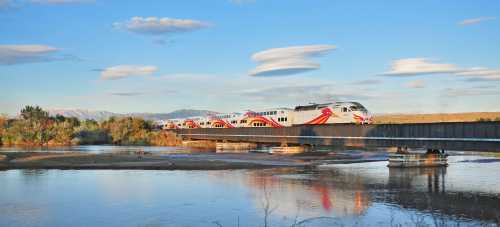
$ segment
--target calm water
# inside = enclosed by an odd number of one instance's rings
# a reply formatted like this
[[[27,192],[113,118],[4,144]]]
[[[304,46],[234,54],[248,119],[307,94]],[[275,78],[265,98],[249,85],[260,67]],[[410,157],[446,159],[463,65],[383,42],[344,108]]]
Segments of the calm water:
[[[0,171],[0,226],[263,226],[267,219],[268,226],[292,226],[295,222],[307,226],[379,226],[414,225],[463,226],[494,225],[500,221],[500,159],[478,156],[451,156],[449,168],[440,169],[389,170],[384,162],[332,165],[310,170],[285,169],[221,171],[118,171],[98,170],[94,171],[48,170],[20,170]]]

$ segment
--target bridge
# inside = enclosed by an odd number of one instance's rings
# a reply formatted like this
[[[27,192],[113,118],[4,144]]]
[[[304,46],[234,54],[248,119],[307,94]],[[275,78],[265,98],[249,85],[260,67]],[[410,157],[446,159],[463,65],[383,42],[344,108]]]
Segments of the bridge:
[[[246,142],[314,146],[359,147],[404,147],[420,149],[437,149],[467,151],[500,152],[500,122],[458,122],[456,123],[429,123],[407,124],[378,124],[364,125],[346,124],[324,125],[303,125],[279,128],[260,127],[248,128],[214,128],[180,129],[174,131],[185,140],[211,140],[237,142]]]

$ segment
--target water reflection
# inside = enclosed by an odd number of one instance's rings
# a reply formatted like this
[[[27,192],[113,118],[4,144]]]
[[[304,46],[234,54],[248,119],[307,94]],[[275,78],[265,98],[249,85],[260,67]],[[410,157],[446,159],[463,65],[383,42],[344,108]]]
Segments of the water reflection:
[[[256,200],[254,204],[262,210],[264,204],[268,203],[276,207],[274,215],[286,217],[293,217],[298,216],[302,218],[310,218],[320,216],[329,216],[340,217],[361,215],[370,205],[370,201],[369,194],[363,189],[363,185],[360,182],[352,184],[350,188],[339,187],[334,183],[325,179],[331,176],[303,174],[293,169],[283,169],[278,171],[257,171],[253,172],[248,175],[248,187],[253,191],[253,196]],[[261,201],[267,197],[269,201]]]
[[[421,189],[426,186],[428,193],[445,193],[445,178],[447,167],[436,167],[434,168],[389,168],[389,173],[388,188],[393,190],[398,189],[398,190],[413,189]]]
[[[286,168],[262,170],[213,171],[80,171],[36,170],[12,170],[0,172],[2,191],[0,195],[0,226],[93,226],[97,225],[116,226],[126,225],[193,226],[229,226],[263,226],[265,222],[270,226],[292,226],[297,223],[301,226],[328,226],[341,225],[345,226],[436,225],[498,225],[500,221],[500,189],[495,187],[500,185],[500,181],[495,174],[500,168],[497,162],[464,162],[462,157],[451,159],[452,163],[449,168],[405,169],[388,169],[385,162],[332,165],[327,168],[309,169]]]
[[[497,194],[470,192],[446,191],[446,168],[433,168],[417,169],[389,169],[389,179],[388,183],[389,193],[385,193],[377,197],[382,199],[381,201],[386,202],[395,203],[407,209],[417,209],[439,215],[448,215],[456,218],[468,220],[478,220],[495,223],[500,221],[500,199]]]
[[[21,174],[26,177],[23,179],[35,179],[39,176],[42,176],[46,174],[48,170],[42,169],[22,169],[24,170],[20,170]]]
[[[401,220],[395,222],[405,225],[404,219],[409,216],[422,223],[434,224],[438,221],[442,223],[458,223],[473,224],[498,223],[500,219],[500,199],[497,194],[471,191],[466,192],[460,191],[447,190],[447,168],[409,169],[388,169],[388,175],[385,180],[368,178],[362,174],[342,170],[342,168],[334,168],[329,170],[311,171],[302,171],[294,169],[288,169],[265,171],[256,171],[248,175],[248,186],[254,191],[255,206],[262,210],[266,207],[263,198],[269,197],[268,203],[274,208],[275,219],[297,217],[304,219],[327,216],[345,221],[354,218],[365,220],[366,216],[370,216],[370,208],[382,206],[389,210],[397,208]],[[382,223],[389,224],[387,218],[378,217]]]
[[[104,153],[126,153],[145,152],[159,154],[166,154],[188,152],[192,151],[182,147],[149,146],[125,146],[103,145],[86,145],[82,146],[78,146],[46,147],[31,148],[21,147],[0,147],[0,152],[15,152],[19,151],[42,152],[81,152],[97,154]]]

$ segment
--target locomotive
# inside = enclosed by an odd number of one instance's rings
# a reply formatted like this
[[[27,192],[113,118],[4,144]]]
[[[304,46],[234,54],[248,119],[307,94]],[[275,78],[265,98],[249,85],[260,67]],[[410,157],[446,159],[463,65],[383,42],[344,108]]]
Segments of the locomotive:
[[[333,102],[335,103],[314,104],[299,106],[292,108],[273,108],[260,111],[248,111],[245,113],[227,113],[187,118],[169,119],[163,122],[163,129],[208,128],[229,128],[252,127],[272,127],[277,128],[298,125],[348,124],[348,123],[361,124],[368,124],[372,123],[372,116],[364,106],[357,102]]]

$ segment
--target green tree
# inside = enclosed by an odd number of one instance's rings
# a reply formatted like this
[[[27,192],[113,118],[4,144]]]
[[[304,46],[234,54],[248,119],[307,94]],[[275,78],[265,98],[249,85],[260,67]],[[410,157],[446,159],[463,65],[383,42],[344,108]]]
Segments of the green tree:
[[[14,136],[16,143],[20,142],[29,145],[36,145],[41,146],[46,145],[50,140],[54,138],[55,134],[53,129],[54,125],[54,120],[50,118],[48,113],[38,106],[25,106],[21,111],[21,119],[15,122],[14,123],[11,132],[13,138]]]
[[[5,134],[6,133],[7,125],[8,120],[6,116],[0,115],[0,145],[4,144],[3,143],[2,141]]]
[[[101,128],[98,122],[90,119],[91,120],[85,120],[81,122],[80,126],[78,126],[75,130],[75,134],[74,143],[79,144],[109,144],[111,143],[111,139],[109,135],[107,130]]]
[[[141,145],[146,145],[150,143],[150,136],[152,127],[152,123],[139,118],[125,117],[127,118],[111,118],[101,124],[102,128],[108,132],[112,139],[112,143],[116,144]]]
[[[25,106],[21,111],[21,117],[25,120],[34,120],[47,119],[49,116],[48,112],[44,111],[43,109],[38,106],[33,107],[28,105],[29,106]]]
[[[56,123],[54,126],[53,130],[54,138],[53,136],[53,141],[55,144],[59,144],[70,145],[74,136],[74,128],[73,123],[71,120],[67,119],[65,121]]]

